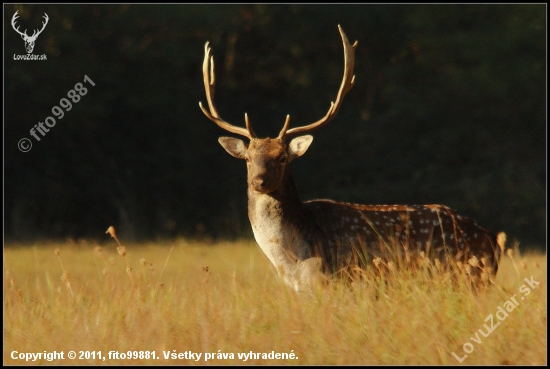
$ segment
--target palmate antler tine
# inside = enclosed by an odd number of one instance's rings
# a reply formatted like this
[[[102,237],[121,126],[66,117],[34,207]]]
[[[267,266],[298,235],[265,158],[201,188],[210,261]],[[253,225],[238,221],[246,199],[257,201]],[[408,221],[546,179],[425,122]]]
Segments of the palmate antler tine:
[[[331,120],[337,113],[341,105],[345,95],[353,86],[356,77],[353,74],[355,49],[357,45],[357,41],[351,46],[347,37],[339,24],[338,26],[342,40],[343,41],[345,62],[343,79],[337,96],[335,102],[331,102],[331,105],[326,115],[318,121],[308,125],[294,128],[287,131],[288,125],[288,119],[279,135],[279,139],[284,139],[296,135],[312,131],[322,126]]]
[[[247,115],[245,114],[246,128],[238,127],[231,124],[223,120],[218,113],[213,100],[214,97],[215,85],[214,59],[211,55],[211,49],[209,46],[209,42],[206,42],[205,47],[205,55],[203,65],[203,77],[207,100],[210,112],[204,108],[200,101],[199,105],[204,114],[211,120],[224,130],[247,137],[251,140],[256,137],[249,124]]]

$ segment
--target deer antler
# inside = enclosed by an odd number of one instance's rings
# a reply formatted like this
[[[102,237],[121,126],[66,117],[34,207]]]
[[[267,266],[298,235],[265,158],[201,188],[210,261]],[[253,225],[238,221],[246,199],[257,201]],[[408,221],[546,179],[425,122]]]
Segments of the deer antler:
[[[19,11],[16,11],[12,18],[11,23],[13,29],[22,36],[25,36],[29,37],[26,34],[26,30],[23,32],[19,31],[19,27],[18,25],[16,29],[16,19],[19,17],[18,12]]]
[[[49,18],[45,12],[45,15],[43,17],[45,18],[45,22],[42,22],[43,25],[41,30],[40,31],[36,30],[34,30],[33,35],[29,38],[37,38],[40,33],[44,30],[49,20]],[[35,34],[36,32],[36,36]]]
[[[289,137],[314,130],[322,126],[331,120],[336,114],[341,105],[344,95],[353,87],[355,76],[353,75],[354,57],[355,49],[357,45],[357,41],[351,46],[342,28],[338,25],[339,30],[342,38],[344,49],[345,64],[343,80],[335,102],[331,102],[331,105],[327,113],[323,118],[316,122],[305,126],[293,128],[287,131],[289,123],[289,115],[286,119],[285,124],[278,137],[279,139],[283,140]]]
[[[256,136],[251,127],[246,112],[245,117],[246,128],[238,127],[231,124],[222,119],[218,113],[213,101],[214,96],[215,84],[214,61],[213,56],[211,56],[211,49],[209,46],[209,42],[206,42],[205,47],[205,55],[203,65],[203,77],[207,100],[210,111],[209,113],[203,106],[201,102],[199,102],[199,106],[205,115],[219,126],[227,131],[247,137],[251,140],[257,137]]]
[[[42,22],[43,25],[41,30],[34,30],[33,34],[29,37],[26,33],[27,30],[24,32],[19,31],[19,27],[18,25],[16,29],[16,20],[19,16],[17,11],[16,11],[12,18],[11,24],[14,30],[26,39],[36,39],[40,33],[44,30],[49,20],[49,18],[45,12],[44,19],[45,17],[45,22]]]

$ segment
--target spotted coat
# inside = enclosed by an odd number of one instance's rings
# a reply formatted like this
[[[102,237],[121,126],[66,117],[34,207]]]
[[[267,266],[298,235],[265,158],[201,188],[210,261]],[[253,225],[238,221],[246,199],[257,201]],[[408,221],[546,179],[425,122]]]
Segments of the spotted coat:
[[[401,256],[405,257],[408,252],[411,257],[417,256],[422,252],[441,261],[445,261],[448,256],[457,261],[465,263],[474,256],[496,272],[501,249],[498,245],[496,236],[490,231],[473,220],[459,215],[455,210],[443,205],[363,205],[327,200],[316,200],[303,203],[323,234],[322,246],[318,252],[326,256],[327,264],[333,266],[332,271],[349,266],[354,252],[361,252],[361,259],[367,261],[379,257],[387,259]]]

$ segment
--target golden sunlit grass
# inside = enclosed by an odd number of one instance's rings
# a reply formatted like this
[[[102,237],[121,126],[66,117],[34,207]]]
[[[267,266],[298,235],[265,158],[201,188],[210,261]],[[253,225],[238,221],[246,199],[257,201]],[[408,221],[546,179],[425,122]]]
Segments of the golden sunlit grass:
[[[519,255],[517,251],[504,254],[494,285],[475,294],[463,283],[455,286],[450,279],[400,273],[391,268],[375,282],[373,277],[350,285],[343,282],[318,287],[309,292],[297,294],[279,282],[267,259],[252,241],[204,244],[182,240],[155,243],[129,244],[114,238],[100,246],[86,242],[48,243],[29,245],[8,245],[4,251],[4,364],[200,364],[459,364],[459,359],[464,364],[546,364],[546,260],[544,255]],[[99,350],[104,358],[111,351],[155,351],[156,359],[97,359]],[[39,353],[64,351],[64,360],[26,362],[18,358],[21,353]],[[202,353],[200,360],[164,358],[165,353]],[[88,352],[89,359],[67,359],[69,350]],[[287,355],[285,359],[262,359],[262,355],[274,352]],[[239,354],[248,353],[246,362]],[[205,363],[205,353],[212,357]]]

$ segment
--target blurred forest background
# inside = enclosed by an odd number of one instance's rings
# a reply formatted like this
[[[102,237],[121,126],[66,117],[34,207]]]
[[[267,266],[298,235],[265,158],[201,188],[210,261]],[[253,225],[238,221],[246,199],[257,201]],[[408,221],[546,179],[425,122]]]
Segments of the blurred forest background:
[[[223,238],[252,237],[246,210],[246,164],[228,155],[217,142],[219,136],[229,135],[204,116],[197,103],[206,100],[201,71],[205,41],[210,41],[216,63],[216,104],[223,119],[243,127],[246,111],[257,134],[262,137],[277,135],[289,113],[292,127],[314,122],[326,113],[340,86],[343,69],[343,49],[337,26],[341,24],[351,42],[358,40],[355,65],[356,84],[346,97],[336,118],[317,132],[309,152],[291,165],[302,199],[325,198],[367,204],[446,204],[495,231],[503,230],[524,245],[546,246],[546,4],[471,5],[4,5],[4,233],[6,240],[58,239],[88,237],[100,239],[109,225],[114,225],[126,241],[182,236]],[[44,120],[85,74],[96,83],[39,142],[28,131]],[[33,54],[47,54],[47,61],[14,61],[14,55],[26,55],[22,38],[12,29],[11,18],[18,9],[20,30],[39,29],[45,12],[50,21],[37,40]],[[18,140],[31,138],[33,149],[26,153],[18,151]]]

